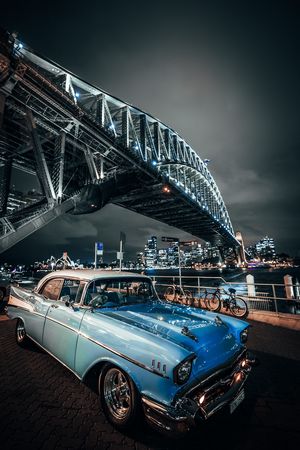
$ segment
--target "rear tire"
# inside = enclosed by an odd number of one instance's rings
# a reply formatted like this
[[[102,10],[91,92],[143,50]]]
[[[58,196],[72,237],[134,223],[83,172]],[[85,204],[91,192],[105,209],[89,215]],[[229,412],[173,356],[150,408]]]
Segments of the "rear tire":
[[[169,286],[169,288],[168,286],[164,294],[164,296],[165,300],[170,302],[171,300],[171,302],[175,301],[175,291],[173,287]]]
[[[136,427],[143,417],[141,402],[139,393],[135,385],[129,376],[120,368],[109,363],[106,363],[102,370],[99,379],[99,391],[100,399],[103,411],[108,420],[116,427],[121,430],[130,429],[134,426]]]
[[[16,341],[19,346],[23,347],[27,347],[30,341],[27,335],[24,323],[22,319],[17,319],[16,330]]]
[[[208,307],[210,311],[217,312],[219,312],[221,308],[221,301],[219,297],[215,295],[211,295],[213,296],[207,298]]]
[[[247,317],[249,312],[248,310],[248,306],[244,299],[243,299],[240,297],[235,297],[234,299],[230,301],[229,308],[232,314],[236,317],[241,318],[245,318]]]

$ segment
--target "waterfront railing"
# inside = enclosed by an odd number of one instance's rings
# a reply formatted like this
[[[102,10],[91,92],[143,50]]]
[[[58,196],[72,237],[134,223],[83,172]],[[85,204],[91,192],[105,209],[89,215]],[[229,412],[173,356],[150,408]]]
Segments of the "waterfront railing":
[[[213,293],[217,288],[228,290],[228,288],[235,288],[237,296],[242,297],[247,303],[250,312],[257,312],[261,311],[280,314],[296,314],[300,315],[300,287],[298,283],[293,283],[289,279],[283,284],[256,283],[252,276],[245,282],[236,282],[226,281],[223,277],[201,276],[181,276],[181,282],[182,288],[190,291],[195,299],[204,297],[206,292],[209,294]],[[180,281],[179,276],[173,275],[157,275],[150,276],[155,284],[156,289],[160,297],[162,298],[168,286],[173,285],[179,285]]]

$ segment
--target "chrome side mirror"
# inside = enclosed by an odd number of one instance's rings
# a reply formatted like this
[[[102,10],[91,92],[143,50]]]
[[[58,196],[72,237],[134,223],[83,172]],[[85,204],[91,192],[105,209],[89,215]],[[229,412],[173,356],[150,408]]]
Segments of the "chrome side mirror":
[[[69,295],[64,295],[66,296],[62,296],[60,300],[64,302],[67,307],[72,307],[74,311],[79,309],[76,307],[75,306],[75,300],[71,300]]]
[[[70,297],[69,295],[65,295],[61,297],[60,300],[60,301],[64,302],[67,307],[69,307],[71,302],[70,301]]]

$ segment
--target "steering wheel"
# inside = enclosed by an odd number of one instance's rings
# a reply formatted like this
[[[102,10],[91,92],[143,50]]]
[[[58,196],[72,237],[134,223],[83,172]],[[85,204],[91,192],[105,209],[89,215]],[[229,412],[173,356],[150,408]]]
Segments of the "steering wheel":
[[[137,291],[137,295],[139,296],[146,297],[144,298],[149,297],[149,293],[148,289],[142,286],[139,286],[139,287]]]
[[[95,307],[103,306],[108,300],[108,296],[103,293],[99,293],[101,294],[96,295],[90,303],[91,306],[97,308]]]

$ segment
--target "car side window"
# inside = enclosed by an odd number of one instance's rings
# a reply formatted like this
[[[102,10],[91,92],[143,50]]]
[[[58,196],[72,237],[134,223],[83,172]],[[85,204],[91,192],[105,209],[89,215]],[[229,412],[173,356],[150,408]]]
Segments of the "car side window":
[[[60,298],[68,295],[70,299],[70,301],[76,301],[79,288],[80,281],[79,280],[69,279],[64,279],[63,282],[63,284],[60,295]]]
[[[63,283],[63,279],[51,279],[43,286],[41,291],[40,292],[43,296],[50,300],[58,300],[62,287]]]

